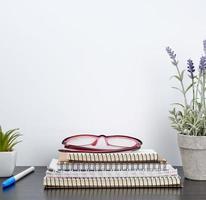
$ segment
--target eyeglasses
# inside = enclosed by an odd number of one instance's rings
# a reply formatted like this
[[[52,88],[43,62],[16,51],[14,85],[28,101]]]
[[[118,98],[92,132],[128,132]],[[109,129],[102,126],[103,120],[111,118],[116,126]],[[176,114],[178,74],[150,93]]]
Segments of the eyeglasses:
[[[130,136],[120,135],[108,135],[110,136],[102,135],[82,134],[78,135],[76,135],[69,137],[65,138],[62,142],[62,145],[63,143],[65,149],[61,149],[58,151],[69,152],[78,152],[99,153],[110,153],[115,152],[128,151],[135,150],[141,148],[142,142],[142,141],[136,138]]]

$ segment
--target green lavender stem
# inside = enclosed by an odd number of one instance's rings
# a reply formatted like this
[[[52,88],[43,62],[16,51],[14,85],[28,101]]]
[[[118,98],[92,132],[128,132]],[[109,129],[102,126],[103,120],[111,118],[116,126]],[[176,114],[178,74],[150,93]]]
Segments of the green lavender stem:
[[[196,100],[198,100],[198,98],[199,86],[201,77],[201,73],[199,72],[198,80],[196,88],[196,93],[195,97],[196,95]]]
[[[183,82],[180,71],[178,67],[178,64],[175,64],[178,74],[178,75],[180,79],[181,86],[184,98],[184,102],[187,109],[188,104],[187,103],[187,101],[186,94]]]
[[[203,76],[202,91],[202,97],[203,109],[203,113],[202,111],[203,115],[202,117],[204,118],[205,116],[205,72],[203,72]],[[203,124],[203,133],[205,136],[205,130],[206,132],[205,127],[206,129],[205,119],[203,122],[204,126]]]
[[[194,111],[195,107],[195,102],[194,102],[196,97],[195,96],[195,91],[194,78],[192,78],[192,89],[193,95],[192,106]]]
[[[202,83],[202,100],[203,110],[205,110],[205,73],[202,74],[202,80],[203,78]]]

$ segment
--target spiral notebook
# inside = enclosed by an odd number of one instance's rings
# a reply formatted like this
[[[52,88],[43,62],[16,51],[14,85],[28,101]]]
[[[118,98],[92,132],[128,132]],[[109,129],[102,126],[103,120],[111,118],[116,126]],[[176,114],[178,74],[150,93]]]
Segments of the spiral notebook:
[[[164,159],[164,161],[161,163],[147,163],[137,163],[131,162],[133,163],[126,162],[128,163],[108,162],[109,163],[103,162],[58,162],[57,166],[57,170],[62,171],[111,171],[109,170],[117,171],[136,170],[144,170],[151,171],[156,170],[161,171],[159,170],[164,170],[167,168],[167,164]]]
[[[130,152],[112,153],[73,153],[63,152],[59,152],[59,162],[70,162],[74,161],[79,162],[158,162],[161,160],[163,160],[159,157],[158,153],[153,150],[148,149],[144,149],[142,150],[138,150]]]
[[[50,177],[45,177],[43,181],[43,184],[45,188],[94,188],[137,188],[168,187],[181,187],[181,184],[179,176],[164,176],[160,177],[92,177],[94,178],[88,177],[76,178]]]
[[[164,168],[161,171],[158,167],[156,170],[151,170],[151,167],[146,167],[141,169],[136,169],[128,168],[129,164],[125,164],[125,169],[121,170],[113,170],[111,165],[110,170],[86,170],[82,171],[78,170],[73,170],[73,169],[65,171],[66,170],[59,170],[58,167],[58,160],[53,158],[50,164],[46,173],[47,176],[54,177],[150,177],[165,176],[178,175],[177,173],[177,169],[174,169],[170,164],[166,164]],[[145,164],[143,165],[147,165],[151,166],[151,164]],[[142,163],[139,164],[142,165]]]

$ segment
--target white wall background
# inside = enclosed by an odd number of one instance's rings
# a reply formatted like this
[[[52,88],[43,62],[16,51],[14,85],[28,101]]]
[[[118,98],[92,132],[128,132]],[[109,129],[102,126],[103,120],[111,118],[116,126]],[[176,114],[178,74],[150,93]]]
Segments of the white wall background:
[[[176,92],[169,88],[173,83],[169,78],[175,70],[170,63],[165,51],[165,46],[170,45],[175,49],[181,61],[180,63],[185,67],[185,60],[191,57],[197,63],[202,52],[202,40],[206,38],[205,12],[206,2],[202,0],[190,1],[183,1],[175,0],[171,1],[159,0],[132,1],[108,0],[101,1],[91,0],[62,1],[46,0],[26,1],[20,0],[0,1],[0,124],[6,129],[19,127],[23,136],[23,142],[16,148],[18,152],[18,165],[47,165],[51,158],[57,157],[57,149],[61,147],[60,142],[65,137],[77,133],[114,134],[130,134],[143,140],[145,148],[153,148],[163,155],[173,164],[181,164],[176,141],[175,131],[170,128],[170,123],[168,119],[168,111],[171,103],[179,99]]]

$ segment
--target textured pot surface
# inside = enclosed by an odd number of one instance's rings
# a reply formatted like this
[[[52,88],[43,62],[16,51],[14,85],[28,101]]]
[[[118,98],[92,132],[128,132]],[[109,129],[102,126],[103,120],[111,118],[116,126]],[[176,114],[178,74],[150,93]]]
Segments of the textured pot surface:
[[[0,152],[0,177],[8,177],[12,175],[16,164],[16,152],[14,151],[10,152]]]
[[[182,161],[184,172],[185,177],[194,180],[206,180],[206,136],[190,136],[178,134],[178,142],[180,150]]]

